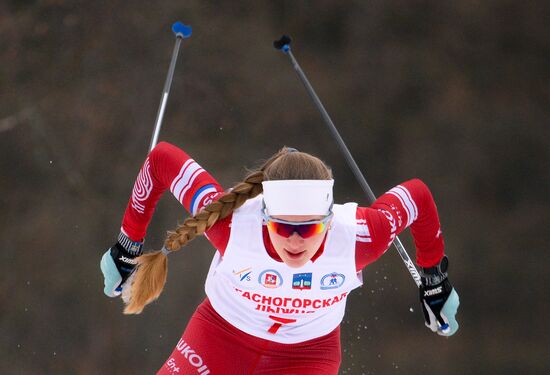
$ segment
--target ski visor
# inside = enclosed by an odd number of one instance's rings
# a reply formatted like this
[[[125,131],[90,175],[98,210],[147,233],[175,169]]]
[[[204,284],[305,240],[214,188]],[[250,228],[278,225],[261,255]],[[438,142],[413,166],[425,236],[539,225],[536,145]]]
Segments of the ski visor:
[[[263,216],[267,226],[268,230],[284,237],[289,238],[295,232],[304,239],[305,239],[324,232],[326,228],[333,216],[332,212],[322,219],[309,221],[295,222],[278,219],[271,217],[266,214],[264,208],[263,212]]]
[[[265,212],[268,216],[285,215],[320,215],[325,216],[330,214],[333,201],[333,188],[334,180],[275,180],[262,182],[263,190],[263,198],[265,206]]]

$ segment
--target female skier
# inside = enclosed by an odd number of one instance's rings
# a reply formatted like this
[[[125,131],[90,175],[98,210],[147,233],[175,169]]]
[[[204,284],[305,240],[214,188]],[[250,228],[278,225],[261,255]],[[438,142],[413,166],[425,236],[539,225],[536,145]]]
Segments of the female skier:
[[[458,295],[447,278],[447,260],[436,206],[426,185],[417,179],[402,183],[381,196],[369,207],[358,207],[356,203],[333,204],[333,182],[331,170],[317,157],[289,148],[283,148],[236,186],[224,192],[215,179],[183,151],[163,141],[153,149],[142,166],[125,212],[118,240],[102,257],[101,268],[105,278],[105,294],[112,297],[127,293],[125,313],[140,313],[145,305],[158,297],[166,281],[166,254],[177,250],[197,235],[204,234],[217,250],[208,273],[205,287],[207,298],[198,306],[176,347],[157,374],[247,375],[252,374],[337,374],[340,363],[340,325],[349,293],[362,284],[361,270],[381,256],[388,248],[397,234],[410,226],[416,247],[416,260],[422,276],[420,299],[427,326],[439,335],[450,336],[459,329],[455,317],[459,303]],[[162,250],[142,255],[143,240],[157,202],[167,188],[193,216],[168,235]]]

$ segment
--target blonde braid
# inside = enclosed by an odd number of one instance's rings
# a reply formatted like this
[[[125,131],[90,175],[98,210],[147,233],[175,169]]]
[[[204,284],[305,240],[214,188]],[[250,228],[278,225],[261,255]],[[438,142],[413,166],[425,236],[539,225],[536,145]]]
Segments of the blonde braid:
[[[250,174],[240,183],[235,186],[217,200],[204,207],[201,211],[194,216],[187,219],[173,231],[169,231],[163,247],[170,251],[176,251],[193,239],[198,235],[202,235],[220,219],[226,218],[236,209],[243,205],[247,200],[255,197],[262,192],[262,182],[265,176],[263,171],[268,162],[259,170]],[[131,283],[129,297],[125,300],[127,304],[124,311],[125,314],[139,314],[147,304],[156,299],[161,293],[166,282],[167,272],[167,255],[161,251],[156,251],[137,257],[138,265]]]

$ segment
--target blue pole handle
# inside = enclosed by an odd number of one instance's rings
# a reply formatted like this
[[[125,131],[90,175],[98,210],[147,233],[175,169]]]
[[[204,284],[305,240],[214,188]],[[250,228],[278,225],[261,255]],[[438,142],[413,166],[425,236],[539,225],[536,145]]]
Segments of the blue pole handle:
[[[192,32],[192,27],[184,24],[183,23],[178,21],[179,22],[175,22],[172,26],[172,30],[176,36],[177,37],[183,38],[187,38],[191,36]]]
[[[290,47],[291,39],[288,35],[283,35],[280,39],[273,42],[274,47],[277,49],[283,51],[281,52],[287,53],[290,51]]]

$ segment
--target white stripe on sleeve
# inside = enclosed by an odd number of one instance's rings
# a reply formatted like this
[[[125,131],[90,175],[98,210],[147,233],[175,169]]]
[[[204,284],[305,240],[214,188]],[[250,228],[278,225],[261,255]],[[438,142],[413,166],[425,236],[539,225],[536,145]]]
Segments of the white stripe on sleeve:
[[[194,160],[190,159],[185,162],[180,171],[178,175],[173,181],[170,189],[171,191],[178,201],[183,202],[184,195],[191,187],[193,182],[200,173],[204,172],[204,169],[197,163]]]
[[[356,241],[361,242],[372,242],[372,240],[370,232],[367,223],[366,225],[366,220],[362,219],[358,219],[357,221],[356,232]]]
[[[397,197],[404,208],[407,215],[407,227],[411,225],[413,221],[417,218],[418,214],[418,210],[416,205],[409,192],[406,188],[401,185],[398,185],[387,192]]]

